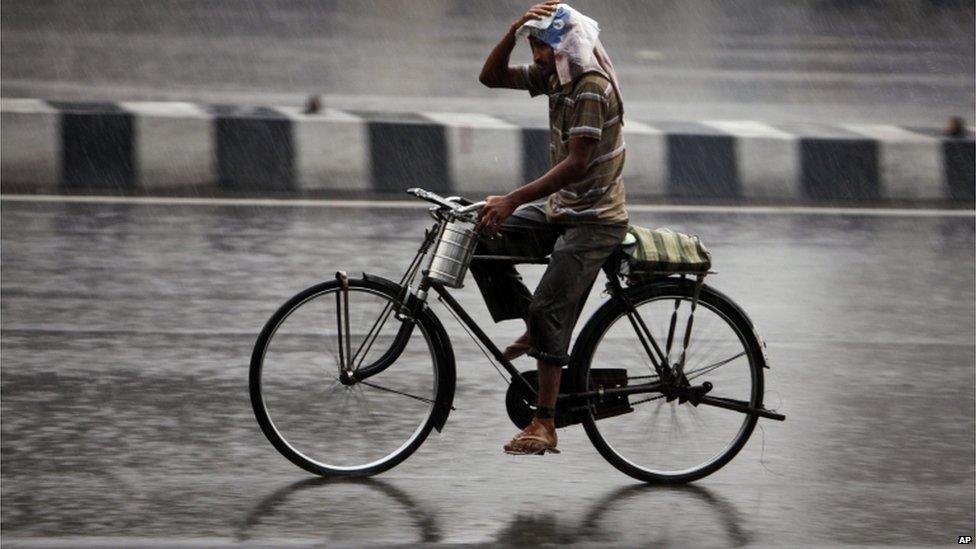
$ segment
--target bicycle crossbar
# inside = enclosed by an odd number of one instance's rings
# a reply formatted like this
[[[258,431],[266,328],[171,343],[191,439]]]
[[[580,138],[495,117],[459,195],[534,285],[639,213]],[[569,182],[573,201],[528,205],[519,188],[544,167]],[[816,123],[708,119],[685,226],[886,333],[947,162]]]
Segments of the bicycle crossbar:
[[[509,256],[474,255],[472,261],[483,261],[502,262],[518,264],[549,264],[551,260],[547,257],[531,257]]]

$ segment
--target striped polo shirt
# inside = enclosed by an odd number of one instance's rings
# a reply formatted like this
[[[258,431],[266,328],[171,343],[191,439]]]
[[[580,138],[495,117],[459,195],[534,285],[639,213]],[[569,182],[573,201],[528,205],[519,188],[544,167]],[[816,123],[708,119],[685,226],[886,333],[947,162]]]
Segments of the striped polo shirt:
[[[565,187],[550,196],[547,203],[547,215],[552,221],[607,224],[625,224],[628,219],[624,204],[625,194],[622,175],[625,158],[625,145],[623,140],[620,103],[610,81],[598,73],[586,73],[564,86],[560,86],[555,75],[543,79],[538,66],[530,64],[519,67],[524,86],[533,97],[542,94],[549,95],[550,131],[550,165],[555,166],[569,155],[568,141],[572,137],[585,137],[599,140],[582,180]]]

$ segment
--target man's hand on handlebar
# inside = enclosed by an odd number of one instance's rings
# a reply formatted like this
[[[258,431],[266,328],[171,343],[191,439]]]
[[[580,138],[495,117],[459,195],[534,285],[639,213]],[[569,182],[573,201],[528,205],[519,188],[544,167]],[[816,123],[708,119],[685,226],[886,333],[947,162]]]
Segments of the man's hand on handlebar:
[[[506,196],[490,196],[486,198],[485,205],[479,212],[476,229],[483,234],[491,236],[495,236],[499,233],[501,225],[514,211],[518,206],[515,200]]]

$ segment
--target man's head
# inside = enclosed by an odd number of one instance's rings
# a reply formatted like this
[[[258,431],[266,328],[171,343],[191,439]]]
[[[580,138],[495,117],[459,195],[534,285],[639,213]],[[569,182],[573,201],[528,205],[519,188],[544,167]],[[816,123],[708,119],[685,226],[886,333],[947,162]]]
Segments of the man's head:
[[[517,30],[515,35],[518,39],[528,37],[532,50],[534,62],[543,76],[548,78],[555,73],[560,86],[566,86],[582,75],[588,73],[598,73],[609,79],[620,104],[620,89],[613,66],[599,38],[600,28],[598,23],[565,3],[558,3],[556,9],[550,15],[533,19],[526,20]]]
[[[556,67],[555,54],[552,47],[533,36],[528,37],[531,48],[534,62],[539,68],[541,73],[544,77],[548,77],[556,72]]]
[[[589,69],[599,69],[594,60],[594,50],[598,42],[599,24],[564,3],[558,3],[550,15],[528,20],[516,31],[516,37],[528,37],[532,48],[534,61],[544,76],[557,75],[561,85],[566,85],[577,76]]]

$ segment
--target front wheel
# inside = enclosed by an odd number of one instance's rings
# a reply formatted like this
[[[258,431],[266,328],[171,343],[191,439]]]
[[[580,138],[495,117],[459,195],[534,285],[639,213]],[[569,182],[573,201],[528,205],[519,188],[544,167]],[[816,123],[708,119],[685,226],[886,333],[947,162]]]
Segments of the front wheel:
[[[628,395],[630,412],[604,417],[595,402],[590,403],[582,418],[586,434],[604,458],[621,471],[639,480],[654,483],[685,483],[707,476],[725,465],[740,451],[753,431],[758,416],[699,403],[696,407],[689,401],[659,392],[648,392]],[[650,348],[656,360],[672,366],[679,362],[686,323],[691,310],[694,282],[672,279],[667,281],[630,288],[624,291],[650,336],[660,348],[660,353],[649,344],[645,347],[638,337],[639,323],[619,298],[609,301],[596,312],[584,329],[574,350],[572,368],[576,385],[592,391],[600,390],[600,369],[625,369],[627,386],[663,382],[646,349]],[[761,342],[746,315],[724,295],[703,285],[696,310],[684,363],[685,386],[708,387],[708,396],[730,399],[757,410],[762,405],[764,356]]]
[[[417,449],[434,427],[440,428],[453,399],[454,381],[453,356],[442,327],[430,311],[424,308],[413,326],[405,325],[395,314],[400,305],[400,287],[388,281],[368,277],[350,280],[347,294],[335,280],[305,289],[282,306],[268,321],[255,344],[250,367],[250,398],[259,426],[275,448],[292,462],[310,472],[324,476],[365,476],[377,474],[399,464]],[[365,380],[352,382],[339,374],[342,362],[353,372],[373,371]]]

